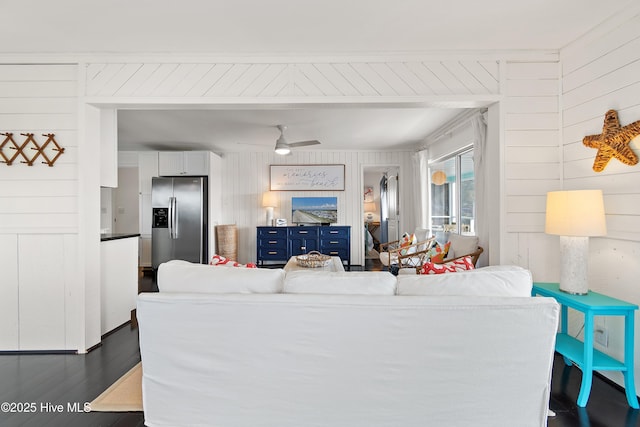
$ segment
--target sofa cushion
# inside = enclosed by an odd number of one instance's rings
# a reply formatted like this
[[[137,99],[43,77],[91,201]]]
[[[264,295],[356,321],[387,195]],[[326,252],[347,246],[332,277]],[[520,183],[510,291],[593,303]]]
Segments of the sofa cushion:
[[[460,295],[522,297],[530,297],[532,288],[532,277],[530,271],[518,266],[491,266],[472,270],[459,272],[455,274],[415,275],[398,275],[397,280],[397,295]]]
[[[363,295],[394,295],[396,291],[396,277],[387,272],[335,272],[295,270],[286,273],[284,284],[284,292],[296,294],[340,294]]]
[[[219,268],[208,265],[193,263],[177,260],[173,260],[159,265],[157,281],[160,292],[184,293],[277,293],[282,292],[284,280],[284,270],[280,269],[232,268]]]

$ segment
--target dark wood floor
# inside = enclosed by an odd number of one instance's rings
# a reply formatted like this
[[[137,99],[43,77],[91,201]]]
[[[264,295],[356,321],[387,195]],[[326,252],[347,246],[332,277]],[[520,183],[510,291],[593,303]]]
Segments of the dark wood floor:
[[[139,427],[144,425],[143,413],[98,413],[70,412],[68,406],[77,402],[81,408],[85,402],[90,402],[140,360],[137,330],[126,326],[104,338],[102,346],[85,355],[0,355],[0,402],[13,402],[17,404],[36,404],[36,411],[29,413],[7,413],[0,410],[0,427],[41,427],[45,426],[90,427],[96,426]],[[581,378],[581,371],[575,367],[566,367],[560,357],[556,356],[553,374],[550,407],[557,415],[548,419],[548,427],[640,427],[640,411],[629,409],[624,393],[617,387],[598,377],[594,378],[592,393],[587,408],[577,408],[575,404]],[[140,289],[146,292],[155,289],[152,278],[141,276]],[[41,405],[49,403],[55,405],[63,405],[64,411],[60,413],[45,412]],[[364,268],[356,266],[352,270],[379,270],[382,266],[368,259]],[[505,424],[500,418],[500,402],[496,402],[496,426],[513,427]]]

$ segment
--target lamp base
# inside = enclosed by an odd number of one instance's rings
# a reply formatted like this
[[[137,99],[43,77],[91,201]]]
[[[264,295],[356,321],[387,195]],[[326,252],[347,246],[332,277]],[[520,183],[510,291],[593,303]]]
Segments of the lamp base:
[[[560,290],[566,293],[576,295],[588,295],[588,237],[564,236],[560,236],[560,246],[561,262],[560,281],[559,286]]]
[[[272,207],[267,207],[266,210],[266,225],[269,226],[273,226],[274,224],[274,208]]]

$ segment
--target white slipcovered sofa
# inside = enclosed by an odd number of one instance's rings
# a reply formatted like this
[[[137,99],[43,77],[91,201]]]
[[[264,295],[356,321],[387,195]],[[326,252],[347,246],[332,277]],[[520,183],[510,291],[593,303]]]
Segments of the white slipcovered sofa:
[[[137,309],[143,370],[143,400],[146,426],[320,427],[505,426],[546,426],[551,373],[559,309],[554,299],[531,297],[531,274],[519,267],[495,267],[435,276],[394,276],[386,272],[348,272],[296,271],[288,273],[278,269],[247,269],[216,267],[174,261],[161,265],[158,272],[159,293],[140,293]]]

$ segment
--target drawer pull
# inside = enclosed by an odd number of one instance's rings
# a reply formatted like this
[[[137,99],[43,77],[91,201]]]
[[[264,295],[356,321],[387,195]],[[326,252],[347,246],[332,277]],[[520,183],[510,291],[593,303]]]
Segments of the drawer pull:
[[[279,242],[275,241],[270,241],[267,243],[272,244],[276,244]]]
[[[337,234],[340,232],[336,231],[331,231],[328,233],[333,234]]]
[[[277,231],[268,231],[269,234],[277,234]]]
[[[302,234],[308,234],[308,231],[300,231],[297,233]]]
[[[335,241],[331,241],[328,243],[333,244],[338,244],[341,242]]]
[[[273,255],[277,254],[277,251],[269,251],[268,253],[269,255]]]
[[[330,255],[337,255],[340,253],[336,251],[330,251],[330,253],[329,251]]]

